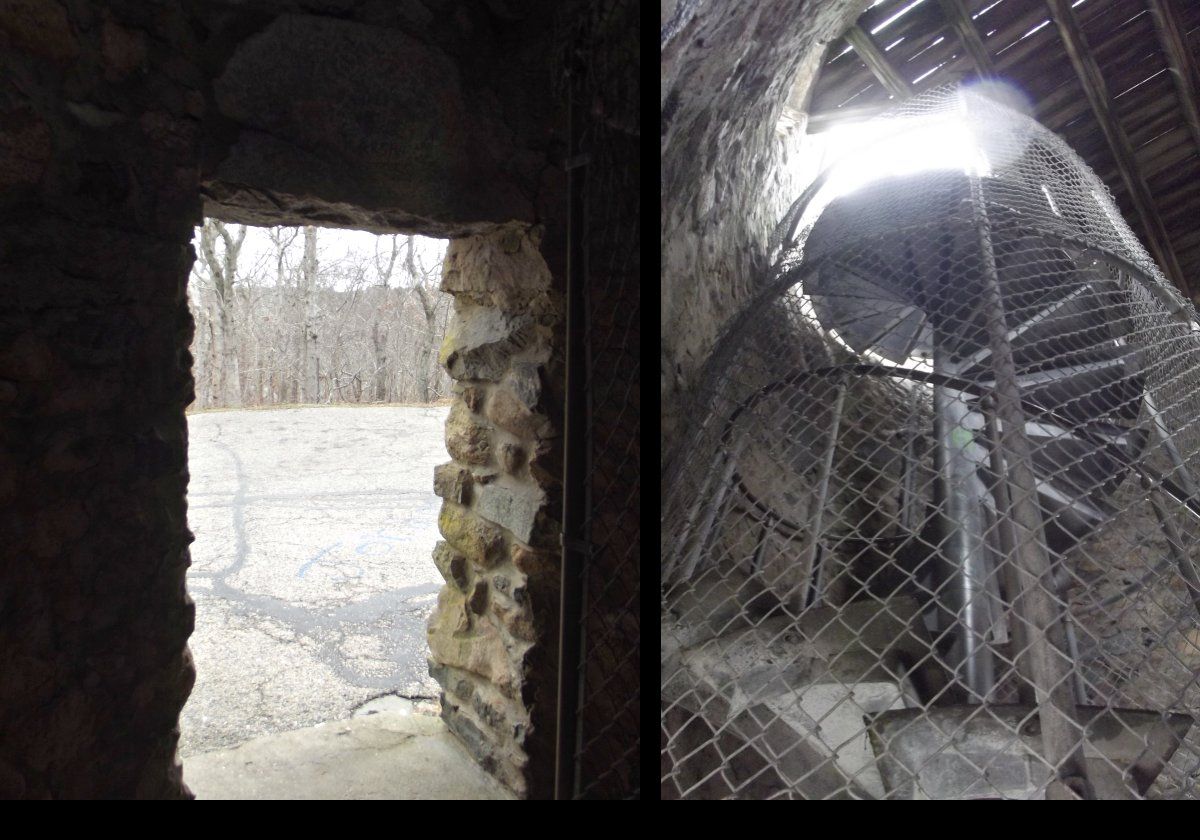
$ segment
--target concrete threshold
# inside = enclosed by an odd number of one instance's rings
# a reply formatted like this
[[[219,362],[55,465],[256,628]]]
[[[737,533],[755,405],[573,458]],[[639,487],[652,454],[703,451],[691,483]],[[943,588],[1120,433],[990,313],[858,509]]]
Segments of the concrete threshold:
[[[312,727],[258,738],[233,748],[189,757],[184,760],[184,781],[199,799],[237,799],[256,800],[289,799],[514,799],[513,795],[483,771],[472,760],[437,717],[403,711],[380,711]]]

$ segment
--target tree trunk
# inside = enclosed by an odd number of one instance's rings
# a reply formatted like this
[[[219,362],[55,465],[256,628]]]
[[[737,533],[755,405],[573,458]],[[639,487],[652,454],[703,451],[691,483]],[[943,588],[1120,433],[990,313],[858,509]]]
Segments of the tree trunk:
[[[373,325],[372,332],[372,343],[374,351],[376,372],[375,373],[375,402],[384,403],[388,401],[387,387],[388,371],[388,363],[386,342],[387,338],[376,315],[376,320]]]
[[[422,285],[416,285],[415,290],[420,302],[425,322],[425,335],[420,342],[417,357],[415,373],[419,400],[423,403],[431,402],[430,382],[434,345],[436,338],[436,297]]]
[[[390,240],[390,254],[385,263],[376,249],[375,264],[379,275],[382,294],[380,302],[374,309],[374,321],[372,327],[372,341],[375,359],[375,400],[383,404],[390,400],[389,387],[391,378],[387,353],[387,333],[381,326],[382,315],[389,310],[390,296],[390,281],[399,252],[399,238],[393,235]],[[411,252],[411,237],[409,237],[409,251]]]
[[[236,238],[231,237],[225,225],[218,220],[206,219],[201,227],[200,242],[201,257],[208,271],[215,296],[215,312],[209,323],[216,325],[212,343],[216,384],[214,399],[227,408],[241,406],[241,391],[234,315],[238,260],[247,229],[243,225]],[[224,244],[224,253],[218,258],[216,244],[219,238]]]
[[[221,306],[218,318],[219,330],[221,382],[220,399],[223,407],[241,407],[241,396],[239,362],[237,350],[237,338],[229,306]]]
[[[218,346],[215,319],[207,318],[208,345],[206,351],[208,362],[204,386],[204,407],[211,408],[217,405],[218,397],[218,387],[217,377],[219,376],[220,362],[217,351]]]
[[[303,311],[303,323],[301,353],[301,401],[306,403],[319,401],[318,356],[316,345],[318,340],[316,329],[317,313],[316,305],[317,257],[316,247],[317,235],[315,226],[305,226],[303,230],[304,246],[304,254],[301,268],[300,301]]]

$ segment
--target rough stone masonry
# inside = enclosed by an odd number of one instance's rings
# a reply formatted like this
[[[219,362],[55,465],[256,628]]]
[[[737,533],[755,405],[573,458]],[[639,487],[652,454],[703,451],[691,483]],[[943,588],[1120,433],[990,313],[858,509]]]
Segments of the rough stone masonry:
[[[188,797],[176,757],[178,715],[195,678],[187,645],[194,609],[183,585],[189,550],[185,408],[193,398],[188,348],[193,327],[184,301],[193,227],[206,215],[251,224],[318,224],[453,237],[443,281],[458,310],[443,360],[458,384],[446,440],[452,461],[437,474],[444,541],[435,558],[447,580],[429,636],[434,672],[444,688],[446,722],[483,764],[514,790],[533,797],[548,794],[553,762],[559,443],[562,367],[559,316],[565,235],[564,106],[554,77],[563,52],[558,3],[344,0],[0,0],[0,604],[0,798]]]
[[[486,235],[456,240],[449,246],[441,288],[454,296],[454,316],[441,352],[441,361],[455,380],[455,396],[446,427],[446,445],[453,460],[435,471],[435,492],[444,500],[438,523],[445,540],[435,547],[434,558],[448,584],[441,592],[429,628],[431,672],[444,688],[442,716],[494,775],[521,794],[548,786],[553,746],[555,612],[558,581],[557,545],[561,471],[559,402],[544,385],[562,377],[561,339],[562,303],[539,251],[540,230],[513,224]]]

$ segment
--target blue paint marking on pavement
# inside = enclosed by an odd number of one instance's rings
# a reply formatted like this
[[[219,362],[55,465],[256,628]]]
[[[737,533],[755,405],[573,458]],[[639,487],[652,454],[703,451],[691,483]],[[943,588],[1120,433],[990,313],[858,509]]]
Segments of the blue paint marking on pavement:
[[[314,565],[321,561],[322,558],[340,546],[340,541],[323,549],[303,564],[300,568],[297,574],[297,578],[304,578],[310,568]]]
[[[393,543],[404,542],[410,538],[380,532],[375,534],[360,535],[358,543],[353,550],[355,555],[380,557],[390,551]],[[341,540],[322,549],[302,565],[297,572],[297,577],[303,579],[314,565],[330,565],[336,568],[338,564],[329,562],[329,555],[344,544]],[[353,575],[346,574],[345,570],[338,569],[344,577],[362,578],[365,570],[361,567],[356,567],[357,574]]]
[[[391,544],[404,541],[403,537],[396,536],[382,533],[378,533],[370,535],[355,547],[355,553],[359,555],[369,554],[382,554],[391,549]],[[383,552],[371,551],[373,546],[383,546]]]

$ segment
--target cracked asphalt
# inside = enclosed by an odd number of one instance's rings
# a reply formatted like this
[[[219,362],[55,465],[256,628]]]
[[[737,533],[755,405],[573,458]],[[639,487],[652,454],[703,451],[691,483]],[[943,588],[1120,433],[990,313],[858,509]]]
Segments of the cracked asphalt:
[[[196,685],[181,717],[181,757],[230,747],[255,737],[347,717],[366,701],[390,693],[413,699],[437,697],[436,683],[427,675],[425,625],[442,581],[429,555],[437,538],[438,499],[432,492],[432,468],[447,459],[443,438],[447,407],[346,407],[338,406],[198,413],[189,417],[189,524],[195,536],[187,587],[196,604],[196,627],[190,643],[197,670]]]

